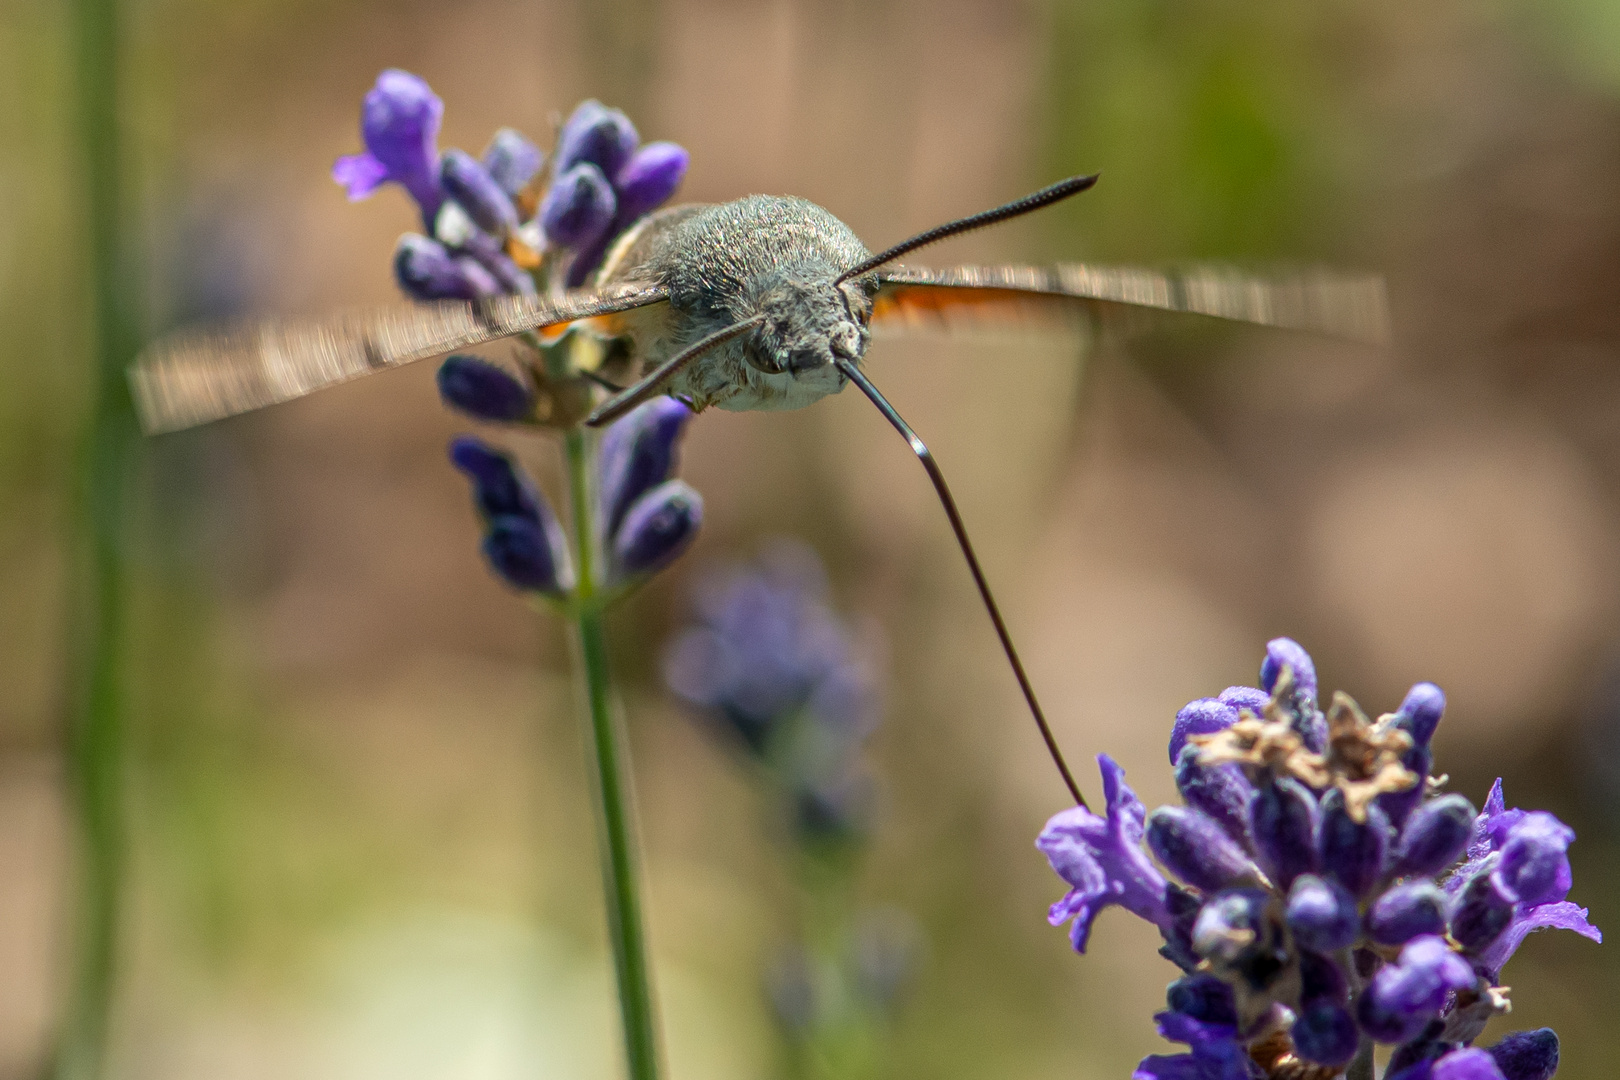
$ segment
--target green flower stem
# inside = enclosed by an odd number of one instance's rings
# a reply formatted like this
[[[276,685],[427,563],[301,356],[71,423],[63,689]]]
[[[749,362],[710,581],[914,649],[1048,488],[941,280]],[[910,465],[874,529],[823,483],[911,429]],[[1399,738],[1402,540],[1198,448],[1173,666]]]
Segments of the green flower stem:
[[[623,737],[612,697],[601,611],[607,598],[599,589],[596,541],[590,487],[590,461],[584,432],[575,426],[565,436],[576,558],[577,581],[572,600],[578,666],[584,681],[584,699],[595,766],[594,788],[609,932],[613,950],[630,1080],[658,1080],[659,1052],[646,940],[641,916],[638,851],[636,843],[632,787]]]
[[[93,387],[73,495],[73,552],[70,558],[68,699],[67,774],[79,838],[71,988],[58,1032],[53,1071],[58,1080],[96,1080],[104,1070],[116,968],[124,874],[123,721],[120,662],[125,631],[123,533],[129,470],[139,442],[123,370],[134,354],[135,335],[126,283],[120,271],[122,203],[117,98],[119,71],[117,0],[77,0],[73,12],[73,44],[77,86],[77,122],[86,213],[89,294],[85,321],[95,349]]]

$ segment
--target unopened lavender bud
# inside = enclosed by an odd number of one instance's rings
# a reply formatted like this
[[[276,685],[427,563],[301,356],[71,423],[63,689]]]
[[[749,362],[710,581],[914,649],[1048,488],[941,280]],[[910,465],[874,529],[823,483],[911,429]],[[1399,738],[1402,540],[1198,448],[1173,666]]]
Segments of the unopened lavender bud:
[[[1185,882],[1207,892],[1214,892],[1233,885],[1258,882],[1256,868],[1242,848],[1237,845],[1214,820],[1196,810],[1180,807],[1165,806],[1152,811],[1147,820],[1146,840],[1150,849],[1163,865]]]
[[[1240,712],[1247,711],[1261,717],[1270,696],[1264,691],[1254,687],[1242,686],[1233,686],[1223,690],[1216,699]]]
[[[1369,909],[1366,920],[1368,936],[1376,943],[1388,946],[1400,945],[1420,935],[1443,935],[1446,930],[1446,898],[1443,892],[1429,881],[1414,881],[1391,888],[1376,900]]]
[[[604,236],[614,218],[617,206],[616,197],[605,176],[594,164],[583,162],[556,176],[542,201],[538,216],[548,243],[576,250],[592,247]]]
[[[515,197],[524,189],[539,171],[543,162],[543,155],[539,148],[520,133],[510,128],[501,128],[494,135],[482,155],[482,164],[489,174],[508,196]]]
[[[1170,1009],[1203,1023],[1236,1026],[1238,1022],[1235,1000],[1230,986],[1220,979],[1207,973],[1195,973],[1176,980],[1167,989],[1167,1002]]]
[[[1179,758],[1175,775],[1177,787],[1187,805],[1197,809],[1219,823],[1229,836],[1247,850],[1252,850],[1252,840],[1249,830],[1249,804],[1255,790],[1238,764],[1200,765],[1197,748],[1184,747]]]
[[[1192,947],[1197,955],[1217,965],[1232,965],[1238,963],[1246,952],[1254,946],[1262,930],[1261,924],[1267,895],[1257,890],[1232,890],[1215,895],[1203,905],[1192,930]]]
[[[1468,1047],[1455,1050],[1435,1060],[1430,1073],[1430,1080],[1506,1080],[1489,1053],[1481,1048]]]
[[[541,523],[517,516],[506,516],[492,520],[483,542],[484,554],[497,575],[518,590],[555,593],[560,591],[556,554],[546,530]]]
[[[1267,643],[1267,653],[1260,672],[1261,687],[1268,693],[1275,693],[1284,668],[1292,672],[1292,689],[1283,705],[1293,718],[1293,726],[1308,748],[1315,752],[1323,752],[1326,742],[1326,726],[1317,705],[1318,683],[1313,661],[1304,648],[1290,638],[1277,638]]]
[[[483,268],[470,258],[453,256],[441,243],[419,234],[402,235],[395,252],[394,269],[396,278],[403,291],[413,298],[422,301],[445,300],[473,300],[498,294],[502,291],[495,279]]]
[[[1401,764],[1418,778],[1418,782],[1406,790],[1380,793],[1375,800],[1396,829],[1402,828],[1413,811],[1423,803],[1427,786],[1425,780],[1431,772],[1433,761],[1432,751],[1426,746],[1414,745],[1406,750],[1400,757]]]
[[[1447,868],[1460,857],[1467,846],[1474,827],[1475,812],[1471,803],[1463,796],[1453,793],[1422,803],[1408,818],[1397,842],[1391,873],[1396,876],[1430,877]]]
[[[1358,1047],[1359,1033],[1354,1020],[1344,1006],[1328,1003],[1320,1003],[1303,1008],[1289,1031],[1295,1052],[1299,1057],[1328,1066],[1340,1066],[1349,1062],[1354,1056]]]
[[[1394,1043],[1404,1042],[1418,1035],[1439,1012],[1450,992],[1473,988],[1478,981],[1470,965],[1438,936],[1422,936],[1414,939],[1403,948],[1397,962],[1378,970],[1358,1001],[1358,1017],[1365,1032],[1379,1042]]]
[[[1480,873],[1475,876],[1454,899],[1449,922],[1450,935],[1466,950],[1474,954],[1492,943],[1512,921],[1515,899],[1501,892],[1491,873]]]
[[[1436,685],[1427,682],[1415,684],[1409,691],[1395,715],[1394,725],[1410,734],[1415,745],[1427,747],[1444,712],[1446,701],[1443,691]]]
[[[1511,1033],[1487,1051],[1506,1080],[1551,1080],[1559,1065],[1559,1039],[1552,1029],[1543,1027],[1532,1031],[1520,1031]]]
[[[1337,883],[1308,874],[1297,877],[1289,891],[1284,920],[1296,941],[1305,948],[1324,953],[1330,953],[1350,945],[1359,936],[1360,920],[1355,898]]]
[[[670,478],[677,465],[679,440],[693,413],[687,406],[670,397],[658,397],[638,407],[609,427],[600,444],[597,471],[599,529],[604,536],[611,537],[618,531],[631,505],[645,493]]]
[[[639,142],[639,134],[623,112],[605,107],[599,101],[587,100],[579,105],[564,124],[560,132],[554,157],[554,167],[559,175],[582,163],[594,165],[606,177],[616,176],[625,165]]]
[[[1261,784],[1250,806],[1250,830],[1263,868],[1275,884],[1286,889],[1299,874],[1314,872],[1317,867],[1317,834],[1319,813],[1315,799],[1305,786],[1289,777]]]
[[[661,205],[673,195],[685,177],[689,164],[689,154],[683,147],[671,142],[653,142],[637,149],[613,178],[618,201],[618,223],[627,225],[651,210]]]
[[[1300,972],[1300,1001],[1303,1006],[1321,1002],[1343,1004],[1349,1000],[1349,984],[1346,975],[1333,958],[1303,947],[1297,953]]]
[[[1173,726],[1169,744],[1169,754],[1172,765],[1176,764],[1190,736],[1212,734],[1231,726],[1238,718],[1237,710],[1215,698],[1203,698],[1191,702],[1178,711]]]
[[[1549,812],[1536,811],[1527,814],[1512,827],[1501,850],[1501,861],[1491,876],[1502,893],[1523,904],[1534,905],[1564,899],[1572,879],[1566,850],[1575,837],[1574,831]]]
[[[669,564],[689,546],[699,532],[702,516],[702,498],[697,492],[681,480],[672,480],[646,493],[630,507],[614,540],[613,550],[615,575],[620,579],[654,572]]]
[[[479,228],[492,235],[504,236],[517,227],[518,217],[510,196],[490,174],[481,162],[460,149],[450,149],[441,156],[440,181],[447,195],[459,205]]]
[[[1381,877],[1391,830],[1386,816],[1376,804],[1367,805],[1365,822],[1357,822],[1351,817],[1341,792],[1336,789],[1327,793],[1323,801],[1319,837],[1320,865],[1356,897],[1364,896]]]
[[[473,437],[459,437],[450,444],[450,457],[454,465],[472,480],[477,509],[486,522],[509,516],[521,517],[537,522],[542,520],[544,501],[527,477],[519,471],[510,458]]]
[[[450,406],[479,419],[497,422],[515,422],[532,415],[536,397],[531,386],[498,365],[468,355],[453,355],[445,360],[437,372],[437,386],[442,399]]]

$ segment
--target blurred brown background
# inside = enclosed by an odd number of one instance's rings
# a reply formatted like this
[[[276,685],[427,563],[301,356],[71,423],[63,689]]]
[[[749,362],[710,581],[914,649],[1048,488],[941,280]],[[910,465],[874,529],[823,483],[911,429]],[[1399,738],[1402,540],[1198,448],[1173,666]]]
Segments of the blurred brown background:
[[[388,254],[414,214],[397,189],[352,206],[326,175],[334,157],[358,149],[358,101],[383,66],[422,74],[447,101],[444,143],[476,151],[504,123],[547,143],[554,116],[595,95],[693,152],[686,199],[791,191],[828,206],[875,247],[1077,171],[1103,172],[1095,191],[1033,219],[952,242],[926,261],[1223,258],[1345,264],[1388,274],[1399,338],[1391,351],[1188,324],[1088,355],[1077,338],[912,340],[875,345],[869,368],[943,461],[1083,786],[1097,790],[1090,754],[1114,754],[1150,807],[1173,796],[1164,746],[1176,707],[1254,677],[1266,638],[1289,633],[1315,653],[1324,683],[1382,712],[1419,678],[1451,695],[1437,763],[1476,804],[1503,773],[1510,803],[1550,808],[1578,827],[1573,896],[1608,930],[1620,920],[1620,73],[1620,7],[1605,0],[1261,0],[416,2],[145,0],[127,5],[127,118],[150,331],[206,313],[319,311],[392,297]],[[427,364],[147,446],[140,514],[131,778],[136,849],[114,1068],[128,1078],[474,1080],[615,1075],[617,1047],[589,818],[562,639],[484,573],[464,484],[443,459],[459,421],[439,408]],[[785,532],[805,536],[829,562],[841,607],[883,642],[888,720],[874,752],[886,786],[865,892],[918,918],[929,947],[896,1031],[896,1077],[1120,1078],[1160,1043],[1149,1018],[1172,974],[1148,928],[1111,911],[1082,959],[1043,918],[1062,888],[1031,846],[1042,821],[1065,804],[919,468],[865,402],[848,393],[797,415],[706,415],[692,427],[683,472],[706,496],[705,534],[685,560],[618,613],[613,625],[645,820],[652,928],[674,1077],[759,1077],[778,1063],[759,968],[781,936],[790,888],[757,792],[660,689],[656,660],[696,571]],[[36,1075],[62,988],[66,860],[60,760],[64,498],[87,379],[77,163],[67,124],[66,10],[41,0],[0,5],[0,691],[0,1078]],[[1569,1080],[1613,1076],[1620,1049],[1620,954],[1567,935],[1539,935],[1512,962],[1513,1028],[1556,1025]],[[538,438],[519,447],[544,475],[553,449]]]

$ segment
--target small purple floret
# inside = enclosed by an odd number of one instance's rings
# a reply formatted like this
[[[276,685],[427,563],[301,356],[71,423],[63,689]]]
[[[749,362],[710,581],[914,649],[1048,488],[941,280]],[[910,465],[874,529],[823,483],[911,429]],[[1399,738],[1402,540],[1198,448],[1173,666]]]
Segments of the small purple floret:
[[[689,408],[673,398],[659,397],[638,407],[609,427],[600,444],[597,457],[597,488],[598,526],[603,536],[611,537],[617,533],[631,505],[646,492],[668,479],[677,468],[679,439],[693,414]]]
[[[683,147],[671,142],[653,142],[639,148],[612,179],[618,198],[617,226],[623,228],[670,198],[678,188],[687,173],[690,155]]]
[[[1174,924],[1165,899],[1167,881],[1152,865],[1142,848],[1146,809],[1124,780],[1124,772],[1106,753],[1097,759],[1103,777],[1107,817],[1098,817],[1085,807],[1075,807],[1053,815],[1035,842],[1057,874],[1071,886],[1069,893],[1050,908],[1049,922],[1055,926],[1074,919],[1071,938],[1075,951],[1084,953],[1093,921],[1103,908],[1114,903],[1153,923],[1168,935]]]
[[[544,160],[542,151],[518,131],[510,128],[500,128],[482,154],[482,163],[490,175],[509,196],[515,198],[539,172]]]
[[[1207,892],[1242,883],[1254,883],[1257,879],[1256,868],[1244,850],[1228,836],[1217,822],[1193,808],[1165,806],[1155,810],[1148,818],[1146,837],[1149,848],[1162,864],[1184,882]]]
[[[1250,828],[1263,868],[1278,886],[1287,888],[1299,874],[1314,872],[1317,868],[1317,838],[1319,814],[1315,798],[1305,786],[1292,778],[1284,778],[1261,784],[1250,804]]]
[[[1427,935],[1412,939],[1402,950],[1396,962],[1377,971],[1360,1000],[1360,1019],[1364,1030],[1376,1040],[1391,1043],[1403,1042],[1418,1034],[1439,1012],[1451,992],[1474,988],[1478,980],[1471,966],[1440,937]]]
[[[1526,814],[1510,831],[1501,849],[1501,861],[1492,874],[1497,887],[1516,902],[1530,906],[1562,900],[1571,887],[1572,877],[1566,851],[1576,834],[1550,813],[1538,811]]]
[[[1446,932],[1446,896],[1431,881],[1419,880],[1395,886],[1378,898],[1369,909],[1366,920],[1367,935],[1376,943],[1388,946],[1400,945],[1420,935],[1440,935]]]
[[[439,242],[418,234],[406,234],[399,240],[394,259],[395,276],[402,290],[415,299],[426,302],[447,299],[468,301],[499,294],[501,289],[496,279],[476,261],[470,257],[454,255]]]
[[[1469,841],[1475,816],[1472,804],[1463,796],[1453,793],[1425,802],[1410,814],[1396,845],[1391,873],[1395,876],[1432,876],[1447,868],[1461,856]]]
[[[553,165],[559,175],[584,162],[593,165],[606,177],[616,176],[625,165],[639,142],[639,134],[622,111],[608,108],[594,100],[587,100],[579,105],[564,124],[559,134]]]
[[[1455,1050],[1435,1060],[1430,1073],[1430,1080],[1506,1080],[1492,1057],[1486,1050],[1471,1047]]]
[[[362,137],[368,153],[339,159],[333,168],[333,178],[346,187],[350,200],[364,199],[383,182],[395,182],[404,186],[421,208],[424,223],[430,227],[444,198],[438,182],[437,138],[443,114],[443,103],[421,78],[396,68],[383,71],[364,99],[362,109]]]

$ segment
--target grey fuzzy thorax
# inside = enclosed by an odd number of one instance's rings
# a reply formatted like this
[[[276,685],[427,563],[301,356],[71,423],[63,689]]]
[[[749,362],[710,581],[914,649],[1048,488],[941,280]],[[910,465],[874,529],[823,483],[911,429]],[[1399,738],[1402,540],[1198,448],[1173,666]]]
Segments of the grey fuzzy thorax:
[[[864,352],[871,296],[858,282],[833,287],[835,277],[870,254],[850,228],[824,209],[800,198],[755,195],[720,205],[675,207],[649,217],[622,240],[603,268],[602,284],[636,281],[659,284],[669,291],[670,304],[628,321],[644,373],[688,345],[738,321],[765,314],[766,326],[706,353],[669,384],[669,391],[688,397],[701,408],[712,405],[731,410],[800,408],[842,388],[843,380],[831,363],[833,340],[839,353],[857,358]],[[760,367],[790,367],[777,374]]]

